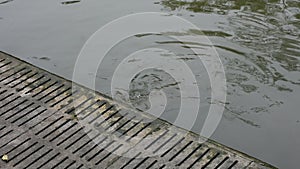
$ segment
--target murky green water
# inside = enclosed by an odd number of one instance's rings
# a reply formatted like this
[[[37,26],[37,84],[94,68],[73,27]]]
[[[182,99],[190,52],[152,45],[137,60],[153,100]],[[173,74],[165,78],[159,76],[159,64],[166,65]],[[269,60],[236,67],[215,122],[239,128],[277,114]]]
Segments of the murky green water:
[[[298,163],[300,151],[300,113],[299,109],[300,91],[300,0],[234,0],[230,1],[224,0],[182,1],[172,0],[136,0],[118,1],[114,0],[104,1],[91,0],[83,1],[50,1],[30,0],[26,1],[18,0],[0,0],[0,50],[17,56],[36,65],[65,77],[71,79],[74,65],[79,52],[85,42],[98,28],[119,17],[138,12],[164,12],[182,17],[197,25],[214,44],[220,56],[225,68],[228,88],[226,110],[222,120],[212,139],[265,161],[281,168],[298,168]],[[193,56],[182,55],[182,60],[193,63]],[[123,51],[130,51],[130,45],[135,45],[129,41]],[[109,86],[102,86],[97,89],[105,93]],[[152,77],[148,77],[145,81],[151,81]],[[106,77],[97,77],[105,81]],[[147,109],[147,104],[140,108]],[[196,125],[194,131],[199,131]],[[165,117],[172,119],[172,115]]]

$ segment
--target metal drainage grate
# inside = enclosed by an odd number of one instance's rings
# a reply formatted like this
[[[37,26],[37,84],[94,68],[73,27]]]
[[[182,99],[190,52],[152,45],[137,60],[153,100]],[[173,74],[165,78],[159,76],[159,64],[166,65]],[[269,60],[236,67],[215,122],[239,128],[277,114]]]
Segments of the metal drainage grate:
[[[95,94],[87,89],[77,86],[76,90],[72,90],[70,82],[12,57],[0,52],[0,155],[7,158],[0,161],[0,168],[6,169],[13,168],[36,169],[44,168],[49,169],[59,168],[64,169],[72,168],[76,169],[93,168],[122,168],[134,169],[141,168],[145,169],[182,168],[190,169],[209,168],[219,169],[242,168],[273,168],[268,165],[211,141],[200,144],[197,136],[172,126],[165,122],[158,120],[151,121],[152,117],[145,114],[137,113],[123,107],[99,94]]]

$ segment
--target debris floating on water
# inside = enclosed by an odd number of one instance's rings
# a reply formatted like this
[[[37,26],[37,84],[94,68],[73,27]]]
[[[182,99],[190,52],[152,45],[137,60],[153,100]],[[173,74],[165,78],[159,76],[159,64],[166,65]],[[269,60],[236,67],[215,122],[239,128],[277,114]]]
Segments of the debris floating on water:
[[[8,155],[3,155],[2,158],[3,161],[8,161],[9,160]]]

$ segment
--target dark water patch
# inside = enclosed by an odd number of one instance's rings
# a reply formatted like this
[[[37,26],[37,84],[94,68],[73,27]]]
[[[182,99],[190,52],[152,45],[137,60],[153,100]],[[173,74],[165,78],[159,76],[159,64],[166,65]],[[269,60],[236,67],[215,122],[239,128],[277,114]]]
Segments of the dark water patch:
[[[35,56],[31,58],[42,60],[48,61],[51,60],[50,58],[45,56],[41,57],[37,57]]]
[[[188,61],[195,60],[195,58],[186,57],[182,57],[180,58],[176,58],[179,60]]]
[[[239,116],[234,116],[245,123],[254,127],[260,128],[260,125],[259,125],[254,122],[250,120],[248,120]]]
[[[230,37],[233,35],[220,31],[212,31],[204,30],[202,31],[204,35],[209,36],[224,37]],[[198,34],[196,32],[198,31],[196,30],[189,30],[193,33],[194,33]]]
[[[241,84],[239,85],[243,88],[243,92],[244,91],[247,93],[256,92],[258,88],[257,86],[246,84]]]
[[[141,59],[132,59],[127,61],[129,62],[127,63],[131,63],[141,61]]]
[[[188,31],[182,32],[164,32],[163,35],[175,36],[179,36],[194,35],[203,35],[207,36],[224,37],[232,37],[232,35],[228,33],[220,31],[203,30],[195,29],[189,29]],[[144,36],[146,35],[150,35],[148,34],[144,34]],[[152,35],[154,34],[149,34]]]
[[[245,53],[241,51],[233,49],[234,48],[230,48],[225,46],[216,45],[215,47],[226,50],[227,51],[228,51],[241,55],[245,55]]]
[[[202,47],[196,46],[192,46],[185,45],[181,46],[182,48],[191,49],[195,48],[202,49],[204,48]]]
[[[300,8],[300,1],[298,0],[290,0],[285,2],[288,7],[296,7]]]
[[[12,0],[7,0],[5,1],[0,1],[0,5],[3,4],[4,4],[14,1]]]
[[[210,46],[212,45],[205,44],[194,42],[180,41],[156,41],[157,44],[184,44],[185,46],[190,45],[198,46],[198,48],[202,46],[204,47],[205,46]]]
[[[230,1],[218,0],[213,1],[211,0],[198,0],[192,1],[170,0],[162,0],[161,4],[166,8],[173,10],[183,9],[191,11],[197,13],[216,13],[222,15],[228,14],[228,11],[233,10],[237,10],[250,11],[259,13],[264,14],[268,13],[268,8],[270,4],[279,2],[279,0],[254,0],[250,1],[244,0],[234,0]],[[285,6],[285,3],[281,5]]]
[[[224,108],[228,111],[225,111],[235,118],[242,121],[244,123],[253,127],[259,128],[261,127],[260,125],[255,123],[254,121],[247,119],[243,117],[242,118],[242,114],[247,113],[245,112],[236,112],[232,110],[228,107],[226,107]]]
[[[66,5],[68,5],[78,3],[80,2],[80,0],[76,0],[74,1],[67,1],[61,2],[61,4]]]
[[[161,35],[161,34],[147,33],[143,34],[138,34],[134,36],[140,38],[142,37],[149,36],[157,35]]]

